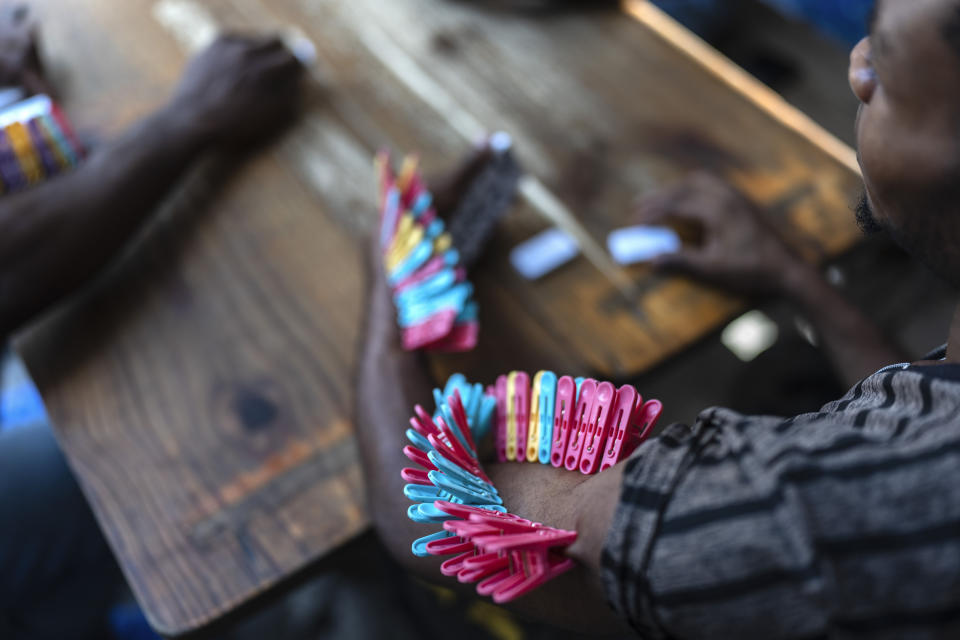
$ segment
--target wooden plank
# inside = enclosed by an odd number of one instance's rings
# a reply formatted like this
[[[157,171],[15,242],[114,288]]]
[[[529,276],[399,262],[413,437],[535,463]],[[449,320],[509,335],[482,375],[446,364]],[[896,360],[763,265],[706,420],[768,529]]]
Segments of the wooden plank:
[[[139,600],[156,629],[172,637],[198,631],[301,570],[368,524],[350,422],[362,302],[362,241],[373,219],[371,155],[380,147],[421,152],[428,171],[442,170],[467,149],[476,130],[508,129],[529,174],[523,200],[503,224],[476,274],[484,329],[477,353],[435,359],[436,371],[462,370],[480,381],[515,366],[622,377],[638,373],[704,335],[740,308],[740,302],[686,281],[654,277],[644,269],[612,267],[602,249],[608,231],[629,223],[632,197],[704,165],[725,175],[771,208],[772,215],[816,257],[842,252],[856,237],[845,207],[858,182],[850,169],[795,128],[789,128],[646,24],[617,11],[557,15],[542,21],[433,0],[208,0],[39,0],[36,4],[47,29],[50,55],[65,83],[63,100],[79,127],[109,134],[164,100],[189,50],[212,28],[273,29],[296,25],[316,43],[326,95],[312,103],[302,122],[271,151],[232,174],[217,159],[206,164],[175,197],[137,248],[93,290],[31,331],[19,343],[46,399],[61,442]],[[595,250],[538,282],[525,282],[508,266],[509,249],[555,223],[569,229]]]

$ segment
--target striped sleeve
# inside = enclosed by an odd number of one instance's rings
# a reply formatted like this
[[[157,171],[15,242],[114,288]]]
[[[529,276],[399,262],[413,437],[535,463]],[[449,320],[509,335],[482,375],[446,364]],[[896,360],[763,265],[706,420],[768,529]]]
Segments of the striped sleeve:
[[[790,418],[746,417],[725,409],[706,410],[691,429],[677,424],[642,446],[626,464],[620,501],[602,558],[604,582],[611,605],[645,637],[792,638],[839,637],[960,637],[960,446],[960,382],[901,369],[878,372],[817,413]]]

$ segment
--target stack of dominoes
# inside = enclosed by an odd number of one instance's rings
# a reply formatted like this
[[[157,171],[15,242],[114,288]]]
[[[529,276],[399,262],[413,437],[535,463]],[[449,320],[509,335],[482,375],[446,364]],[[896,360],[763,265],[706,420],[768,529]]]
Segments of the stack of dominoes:
[[[473,300],[473,285],[466,280],[466,271],[443,221],[437,217],[432,198],[419,171],[417,157],[407,156],[398,175],[394,173],[388,152],[381,152],[375,160],[380,186],[380,246],[387,278],[394,295],[404,348],[408,350],[467,351],[476,345],[479,331],[477,303]]]

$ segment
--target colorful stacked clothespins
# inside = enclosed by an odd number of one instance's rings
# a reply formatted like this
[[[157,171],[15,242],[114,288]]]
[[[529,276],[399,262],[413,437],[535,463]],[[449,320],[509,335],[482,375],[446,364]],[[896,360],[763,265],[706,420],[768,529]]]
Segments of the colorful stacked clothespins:
[[[477,583],[477,591],[480,595],[491,596],[496,603],[505,603],[522,596],[574,567],[574,561],[564,555],[564,550],[577,540],[576,532],[557,529],[529,521],[513,514],[493,512],[480,508],[438,501],[435,505],[439,510],[462,519],[443,522],[444,529],[457,537],[428,543],[425,549],[433,555],[457,555],[441,564],[442,575],[456,576],[461,583]]]
[[[0,192],[9,193],[21,190],[50,178],[77,165],[83,157],[83,150],[64,115],[48,96],[37,95],[0,110]]]
[[[468,351],[476,345],[479,329],[477,304],[473,299],[473,286],[466,278],[466,270],[460,264],[460,257],[442,220],[437,217],[431,195],[419,171],[417,157],[409,156],[404,160],[399,173],[395,176],[388,152],[380,152],[375,162],[380,184],[380,243],[386,275],[394,295],[404,348],[409,350],[422,349],[445,351]]]
[[[657,400],[645,401],[632,385],[623,385],[619,389],[609,382],[565,376],[559,378],[551,371],[541,371],[534,375],[532,382],[527,373],[515,371],[497,378],[495,386],[487,391],[497,397],[496,453],[498,461],[538,462],[590,474],[605,470],[631,454],[650,434],[662,411],[662,404]]]
[[[531,380],[525,372],[515,372],[499,377],[495,386],[470,385],[460,373],[451,377],[443,391],[434,390],[437,409],[432,416],[418,404],[406,435],[413,445],[404,448],[405,455],[421,469],[403,468],[404,494],[415,503],[407,511],[411,521],[442,524],[443,529],[414,541],[412,550],[415,555],[456,555],[442,564],[441,571],[463,582],[478,582],[478,594],[491,595],[498,604],[517,598],[574,566],[563,551],[576,540],[576,532],[554,529],[508,513],[499,494],[483,470],[477,454],[477,445],[488,432],[496,415],[495,445],[499,461],[535,461],[589,474],[604,471],[629,455],[650,433],[663,408],[657,400],[643,401],[636,389],[628,384],[617,389],[612,383],[566,376],[559,378],[552,372],[540,371]]]

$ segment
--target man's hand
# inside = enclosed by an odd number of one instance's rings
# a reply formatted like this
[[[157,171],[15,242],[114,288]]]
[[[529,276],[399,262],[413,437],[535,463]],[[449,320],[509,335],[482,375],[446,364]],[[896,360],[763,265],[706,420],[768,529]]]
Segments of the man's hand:
[[[702,227],[703,239],[701,246],[686,248],[675,254],[666,254],[655,261],[654,266],[659,269],[681,272],[736,292],[751,295],[766,295],[782,293],[796,270],[804,267],[802,260],[792,252],[754,203],[725,182],[709,174],[697,173],[674,186],[645,197],[639,204],[639,217],[644,224],[661,223],[669,219],[697,223]]]
[[[21,4],[13,6],[7,5],[0,9],[0,85],[11,86],[22,86],[29,94],[50,93],[38,48],[37,28],[26,5]]]
[[[172,100],[170,110],[184,118],[187,126],[206,143],[218,146],[247,146],[260,142],[290,123],[297,114],[303,68],[301,64],[277,37],[253,38],[232,35],[221,37],[189,65]]]

